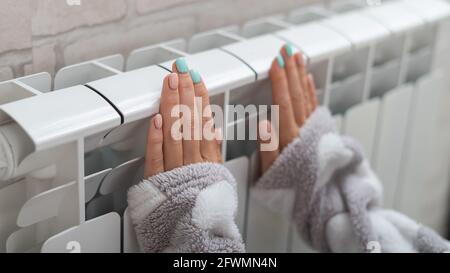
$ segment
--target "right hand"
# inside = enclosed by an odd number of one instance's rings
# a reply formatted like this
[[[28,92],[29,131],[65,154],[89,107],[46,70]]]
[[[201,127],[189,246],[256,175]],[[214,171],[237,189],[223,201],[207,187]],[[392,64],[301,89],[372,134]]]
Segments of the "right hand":
[[[273,60],[270,72],[270,78],[272,85],[272,101],[274,105],[279,105],[279,125],[273,125],[270,121],[264,120],[259,123],[259,144],[273,142],[273,137],[278,137],[279,144],[277,149],[266,151],[260,151],[261,169],[263,174],[273,163],[282,151],[292,140],[298,136],[299,130],[304,124],[307,119],[317,107],[317,101],[315,84],[312,74],[307,73],[302,55],[300,53],[292,54],[293,49],[291,45],[287,44],[280,51],[280,55]],[[279,134],[274,134],[274,126],[277,126]]]

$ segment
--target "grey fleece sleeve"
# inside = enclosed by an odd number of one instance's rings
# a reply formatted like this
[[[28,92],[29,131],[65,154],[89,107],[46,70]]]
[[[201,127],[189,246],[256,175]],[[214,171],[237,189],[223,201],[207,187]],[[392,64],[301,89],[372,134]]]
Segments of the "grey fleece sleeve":
[[[450,249],[450,244],[432,231],[399,213],[382,208],[382,185],[371,169],[358,143],[352,139],[338,135],[332,116],[326,108],[318,108],[300,130],[299,136],[286,147],[269,170],[262,176],[254,187],[255,197],[270,208],[290,216],[295,224],[300,235],[316,249],[323,252],[442,252]]]
[[[128,195],[128,201],[131,219],[142,251],[155,253],[156,252],[244,252],[245,248],[240,234],[234,220],[237,208],[237,201],[236,182],[227,169],[221,165],[209,163],[199,163],[182,167],[153,176],[130,188]]]

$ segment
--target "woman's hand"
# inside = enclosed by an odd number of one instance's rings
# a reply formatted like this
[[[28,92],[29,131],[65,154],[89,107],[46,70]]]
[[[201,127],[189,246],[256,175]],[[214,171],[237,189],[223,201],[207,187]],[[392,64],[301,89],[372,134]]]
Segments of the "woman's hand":
[[[261,144],[273,142],[273,137],[279,137],[279,144],[278,149],[267,151],[260,151],[261,165],[262,174],[269,168],[281,152],[298,134],[299,130],[317,106],[316,90],[313,77],[306,70],[302,55],[299,53],[293,55],[293,49],[291,45],[287,44],[281,49],[280,54],[273,60],[270,72],[270,78],[272,85],[272,101],[274,105],[279,105],[279,119],[278,130],[279,134],[274,134],[274,129],[272,124],[268,121],[261,121],[259,125],[259,140]]]
[[[219,130],[214,128],[214,123],[210,110],[204,110],[209,108],[209,99],[208,92],[198,72],[189,69],[184,59],[178,59],[173,65],[173,72],[164,78],[159,113],[150,119],[147,141],[145,160],[144,174],[145,178],[186,165],[203,162],[210,162],[217,163],[221,162],[220,144],[221,134]],[[188,132],[183,132],[183,127],[179,125],[180,120],[182,124],[191,124],[190,128],[185,128],[185,130],[190,130],[190,138],[180,137]],[[173,110],[181,106],[187,106],[187,111],[185,115],[174,111],[176,115],[173,115]],[[201,100],[201,109],[197,109],[198,105],[196,99]],[[202,121],[201,129],[197,122],[199,117]],[[197,133],[199,137],[194,137]]]
[[[209,99],[208,92],[198,72],[189,69],[184,59],[178,59],[173,65],[173,72],[164,78],[159,113],[151,118],[148,133],[144,174],[146,178],[161,172],[168,171],[185,165],[203,162],[221,163],[220,143],[221,135],[220,130],[214,128],[214,124],[211,112],[209,108]],[[272,104],[280,106],[279,125],[279,149],[268,151],[261,151],[261,166],[263,173],[269,168],[282,150],[287,145],[298,135],[298,131],[309,116],[315,109],[317,105],[314,82],[311,74],[306,72],[302,56],[298,54],[292,54],[292,48],[289,44],[281,48],[280,55],[273,61],[270,73],[270,78],[272,82]],[[261,143],[271,142],[273,125],[268,121],[262,121],[259,125],[259,138]],[[201,137],[188,139],[180,136],[185,134],[178,124],[181,120],[181,124],[190,124],[191,136],[197,134]],[[174,107],[179,107],[180,105],[187,106],[189,115],[172,115]],[[201,109],[197,109],[196,98],[201,100]],[[199,129],[195,120],[200,117],[202,125]],[[193,117],[197,111],[199,117]]]

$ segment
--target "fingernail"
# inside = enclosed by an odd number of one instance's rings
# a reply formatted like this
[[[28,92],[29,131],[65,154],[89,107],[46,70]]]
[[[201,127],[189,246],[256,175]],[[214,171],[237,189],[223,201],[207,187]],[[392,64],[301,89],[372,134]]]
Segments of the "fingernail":
[[[189,69],[184,58],[179,58],[175,61],[176,67],[179,73],[188,73],[189,71]]]
[[[170,89],[173,90],[177,90],[178,86],[178,75],[175,73],[171,73],[169,76],[168,84]]]
[[[284,68],[285,64],[285,63],[281,55],[278,55],[276,58],[278,66],[281,68]]]
[[[289,43],[287,43],[284,47],[287,55],[289,56],[287,57],[291,57],[293,54],[293,49],[291,44]]]
[[[154,118],[154,125],[156,129],[161,129],[162,127],[162,116],[159,114],[157,114]]]
[[[201,82],[201,77],[197,70],[191,69],[189,72],[192,80],[194,84],[202,83]]]

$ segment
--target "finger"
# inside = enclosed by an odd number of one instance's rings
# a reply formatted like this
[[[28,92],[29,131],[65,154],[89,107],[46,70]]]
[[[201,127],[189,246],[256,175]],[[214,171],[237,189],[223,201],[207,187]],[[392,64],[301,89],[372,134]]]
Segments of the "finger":
[[[147,140],[145,160],[144,173],[144,177],[148,178],[159,173],[164,172],[163,139],[162,122],[163,124],[162,115],[158,114],[150,119]]]
[[[306,67],[303,57],[301,54],[297,54],[296,56],[298,72],[302,87],[302,95],[303,99],[302,100],[305,117],[307,117],[307,114],[311,111],[309,101],[310,101],[309,96],[307,91],[308,85],[308,83]]]
[[[223,162],[222,158],[221,149],[221,145],[223,141],[223,136],[222,129],[220,128],[215,128],[215,146],[216,158],[215,162],[217,163],[221,163]]]
[[[282,57],[278,56],[273,62],[271,67],[270,74],[271,81],[272,85],[272,98],[273,104],[279,106],[279,117],[277,117],[277,126],[280,132],[280,143],[281,149],[291,142],[296,136],[298,128],[294,115],[288,89],[288,85],[286,75],[284,68],[284,62]]]
[[[315,85],[314,78],[312,74],[309,74],[308,77],[308,89],[307,87],[308,93],[308,97],[310,101],[310,111],[308,115],[308,116],[316,109],[318,104],[317,99],[316,87]]]
[[[201,136],[201,127],[200,129],[195,99],[194,88],[188,66],[183,58],[179,58],[173,65],[173,71],[178,73],[179,81],[180,105],[184,108],[181,115],[183,122],[183,161],[184,165],[196,163],[202,161],[200,150],[200,145],[199,140]]]
[[[200,141],[200,149],[201,155],[204,161],[209,162],[217,162],[217,146],[214,126],[214,122],[210,105],[208,91],[198,72],[195,69],[190,71],[194,85],[195,95],[198,101],[200,102],[198,106],[199,116],[201,117],[202,127],[202,137]]]
[[[160,112],[162,116],[163,132],[163,151],[165,160],[164,165],[165,170],[167,171],[183,165],[183,149],[180,137],[180,131],[176,123],[179,122],[179,115],[171,112],[179,105],[178,78],[177,74],[171,73],[164,79],[161,97],[160,108]]]
[[[302,93],[304,92],[302,85],[302,82],[299,76],[300,75],[297,68],[296,58],[293,54],[293,49],[290,44],[286,44],[281,51],[281,55],[282,55],[285,62],[285,69],[289,88],[289,92],[296,122],[299,126],[305,122],[306,116],[306,109],[304,108],[303,101],[304,98]]]
[[[296,53],[295,56],[297,66],[297,70],[299,74],[299,78],[301,81],[302,89],[305,90],[306,90],[307,86],[307,80],[306,82],[307,76],[306,67],[305,62],[301,53]]]
[[[270,122],[266,120],[259,122],[258,131],[258,139],[260,147],[260,154],[261,174],[265,173],[270,167],[279,155],[278,144],[276,140],[276,134],[273,134],[273,130],[272,126]],[[276,143],[271,147],[270,143]]]

